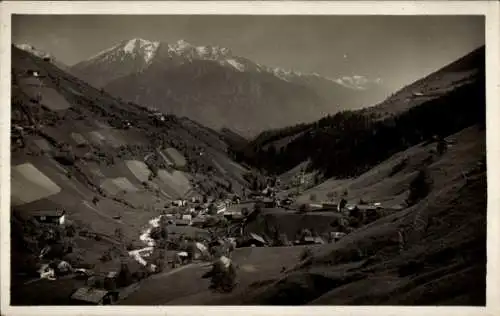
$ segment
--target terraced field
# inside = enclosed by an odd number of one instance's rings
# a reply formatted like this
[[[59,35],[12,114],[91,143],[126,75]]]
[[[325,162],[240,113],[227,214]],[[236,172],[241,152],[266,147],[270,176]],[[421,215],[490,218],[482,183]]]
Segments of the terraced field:
[[[15,206],[29,203],[60,193],[61,189],[58,185],[32,164],[28,163],[12,166],[11,171],[11,204]]]

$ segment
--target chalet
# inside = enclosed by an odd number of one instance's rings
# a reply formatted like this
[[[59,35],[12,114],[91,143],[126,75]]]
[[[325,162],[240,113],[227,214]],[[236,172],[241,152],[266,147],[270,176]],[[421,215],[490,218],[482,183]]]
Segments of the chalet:
[[[237,204],[241,203],[241,199],[237,194],[233,194],[235,195],[232,195],[231,200],[231,204]]]
[[[71,299],[75,304],[80,305],[110,305],[117,301],[118,297],[118,292],[111,291],[100,289],[93,288],[89,287],[83,287],[78,289],[71,295]]]
[[[261,207],[264,208],[273,208],[277,206],[277,204],[276,200],[272,199],[264,199],[256,203]]]
[[[131,122],[127,120],[123,120],[122,123],[122,128],[125,129],[130,129],[128,128],[132,127],[132,123]]]
[[[113,291],[116,290],[117,286],[118,272],[114,271],[110,271],[106,276],[104,280],[104,288],[107,290]]]
[[[193,259],[198,260],[211,257],[210,256],[210,255],[208,247],[202,243],[199,242],[195,242],[193,246],[194,250],[193,253]]]
[[[162,113],[156,112],[151,114],[150,113],[149,117],[155,120],[161,121],[165,121],[166,120],[166,116]]]
[[[323,209],[328,210],[337,210],[338,208],[338,204],[333,202],[323,202],[322,205]]]
[[[311,211],[317,211],[322,210],[324,209],[322,204],[314,203],[309,203],[308,205],[308,209]]]
[[[64,225],[66,219],[66,215],[65,210],[61,209],[57,209],[55,208],[53,209],[46,209],[32,210],[28,212],[28,215],[32,218],[33,218],[38,222],[42,224]]]
[[[218,202],[220,203],[216,203],[214,206],[216,210],[217,214],[223,213],[227,210],[227,206],[226,203],[222,202]]]
[[[39,274],[40,279],[44,279],[55,280],[55,270],[48,264],[43,264],[37,271]]]
[[[240,212],[242,211],[228,211],[223,214],[224,217],[229,220],[241,220],[245,218],[245,216]]]
[[[198,196],[192,196],[190,199],[191,203],[201,203],[202,199],[203,201],[202,197]]]
[[[83,268],[79,268],[74,270],[75,278],[78,279],[84,280],[89,279],[92,275],[93,274],[91,270],[88,270]]]
[[[39,70],[35,70],[30,69],[26,70],[26,75],[33,77],[41,77],[41,75]]]
[[[56,274],[57,275],[62,276],[60,275],[65,275],[69,274],[73,272],[73,269],[71,265],[66,261],[61,260],[57,260],[53,262],[53,267]]]
[[[184,216],[183,214],[181,220],[189,221],[190,225],[192,221],[192,215],[188,214],[184,214]]]
[[[382,208],[380,204],[381,203],[377,203],[373,205],[351,205],[347,208],[349,212],[349,216],[361,216],[361,215],[369,217],[376,217],[378,213],[378,211]]]
[[[182,219],[179,219],[175,220],[175,225],[178,226],[190,226],[191,224],[191,220]]]
[[[320,237],[305,236],[301,241],[301,244],[325,244],[325,241]]]
[[[330,232],[329,237],[329,239],[333,241],[337,241],[342,238],[346,235],[346,233],[340,232]]]
[[[201,216],[203,217],[197,216],[199,217],[195,217],[191,222],[191,225],[197,227],[202,227],[204,225],[205,221],[205,217]]]
[[[176,201],[172,201],[172,205],[175,206],[181,207],[182,206],[186,206],[187,202],[186,200],[174,200]]]

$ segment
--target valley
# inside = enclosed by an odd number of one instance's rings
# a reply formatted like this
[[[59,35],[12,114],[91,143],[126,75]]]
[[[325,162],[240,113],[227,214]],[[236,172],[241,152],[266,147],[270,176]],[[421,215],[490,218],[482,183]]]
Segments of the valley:
[[[59,67],[43,56],[12,45],[11,194],[11,305],[417,305],[485,305],[486,263],[486,158],[484,46],[370,107],[359,108],[378,93],[363,92],[314,75],[306,76],[266,68],[219,47],[197,47],[183,41],[170,45],[133,38],[69,69]],[[228,259],[236,277],[229,291],[218,291],[211,287],[210,269],[221,258]],[[332,98],[351,99],[342,109],[324,107],[336,103]]]

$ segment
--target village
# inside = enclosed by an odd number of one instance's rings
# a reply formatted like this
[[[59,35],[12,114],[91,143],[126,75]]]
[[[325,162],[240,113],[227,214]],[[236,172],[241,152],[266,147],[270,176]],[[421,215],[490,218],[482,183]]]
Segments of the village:
[[[106,267],[106,261],[113,262],[112,268],[94,267],[84,265],[72,264],[62,259],[65,254],[71,253],[71,247],[59,241],[77,234],[81,237],[98,239],[111,238],[82,230],[76,232],[66,211],[60,208],[23,210],[23,215],[26,220],[36,224],[37,229],[41,229],[45,246],[41,247],[36,273],[27,283],[34,284],[43,280],[71,283],[78,286],[68,299],[68,304],[87,304],[100,305],[115,304],[140,288],[141,281],[154,275],[173,273],[186,266],[195,264],[212,270],[207,272],[205,277],[214,277],[214,270],[219,269],[222,274],[237,273],[231,260],[232,253],[236,248],[253,247],[286,247],[334,243],[348,234],[356,228],[376,220],[386,211],[379,203],[347,203],[347,192],[337,201],[327,201],[319,203],[297,204],[293,197],[298,194],[293,190],[284,195],[278,181],[274,181],[277,186],[267,186],[261,191],[250,192],[245,199],[234,193],[222,200],[209,197],[196,197],[174,200],[162,210],[157,210],[160,214],[149,221],[149,226],[144,228],[139,238],[145,247],[137,249],[123,249],[123,245],[118,243],[114,249],[104,254],[101,260]],[[259,223],[258,216],[280,216],[275,214],[290,216],[310,216],[314,214],[325,214],[335,220],[327,227],[307,227],[303,225],[291,234],[286,232],[287,220],[283,220],[275,227],[270,227],[267,222]],[[219,291],[222,284],[217,284],[218,280],[212,280],[214,289]],[[303,185],[305,181],[298,181],[298,185]]]

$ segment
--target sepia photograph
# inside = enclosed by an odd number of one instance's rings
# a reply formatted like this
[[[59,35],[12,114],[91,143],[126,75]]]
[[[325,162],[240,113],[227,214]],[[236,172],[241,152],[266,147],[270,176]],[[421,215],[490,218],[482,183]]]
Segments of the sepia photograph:
[[[5,224],[9,230],[8,252],[9,272],[10,291],[6,294],[11,306],[156,306],[189,305],[300,306],[487,306],[487,266],[486,59],[486,15],[463,15],[209,14],[82,14],[11,14],[9,49],[10,68],[9,101],[10,107],[10,175],[7,179],[10,211]]]

